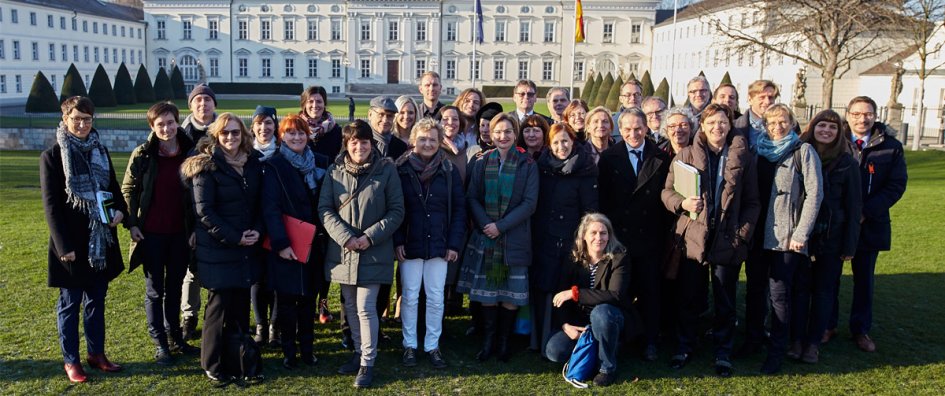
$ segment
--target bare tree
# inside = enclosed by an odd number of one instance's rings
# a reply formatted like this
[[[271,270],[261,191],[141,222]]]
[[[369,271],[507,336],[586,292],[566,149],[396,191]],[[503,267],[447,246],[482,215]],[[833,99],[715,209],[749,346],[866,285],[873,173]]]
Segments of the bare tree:
[[[708,21],[730,44],[735,51],[760,50],[765,53],[773,53],[797,60],[820,72],[823,79],[822,88],[822,104],[824,108],[831,108],[834,80],[843,77],[856,62],[886,54],[888,50],[882,39],[890,27],[887,13],[881,11],[889,8],[888,0],[768,0],[738,2],[732,12],[743,10],[740,18],[736,14],[724,21],[721,16],[730,14],[723,12],[709,12],[709,8],[718,1],[708,1],[690,6],[707,8],[702,19]]]
[[[909,42],[916,50],[914,54],[917,62],[915,70],[920,81],[918,97],[919,101],[917,130],[912,145],[912,150],[918,150],[920,146],[921,134],[924,128],[925,118],[924,109],[925,81],[928,76],[944,65],[945,61],[937,64],[929,64],[930,56],[942,51],[945,39],[935,37],[939,30],[945,29],[942,22],[945,17],[945,0],[900,0],[901,6],[897,8],[891,8],[890,11],[894,13],[890,18],[898,18],[907,35]],[[912,64],[903,64],[908,68]]]

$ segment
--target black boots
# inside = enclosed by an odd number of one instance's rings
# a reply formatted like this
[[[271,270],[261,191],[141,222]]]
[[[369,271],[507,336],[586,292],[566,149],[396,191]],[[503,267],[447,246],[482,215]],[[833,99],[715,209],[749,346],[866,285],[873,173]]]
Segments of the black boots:
[[[476,357],[481,361],[485,361],[492,357],[495,351],[499,360],[503,362],[508,362],[510,355],[509,341],[515,324],[518,310],[510,310],[495,306],[481,306],[481,314],[483,334],[483,344],[482,348]]]
[[[281,347],[282,342],[281,341],[281,332],[278,326],[271,324],[269,326],[269,335],[268,344],[270,348],[277,348]]]
[[[269,336],[269,328],[267,324],[263,323],[256,325],[256,332],[254,337],[254,341],[260,346],[263,346],[264,343],[268,342]]]
[[[482,348],[479,352],[476,357],[480,361],[486,361],[492,357],[494,346],[494,341],[497,329],[497,306],[481,306],[479,310],[483,334],[483,341]]]
[[[509,340],[515,325],[518,309],[510,310],[503,308],[497,308],[498,312],[498,360],[504,362],[508,362],[510,355]]]
[[[181,327],[182,331],[182,336],[184,340],[196,340],[200,338],[201,334],[196,330],[197,324],[197,319],[198,318],[194,317],[183,318]]]

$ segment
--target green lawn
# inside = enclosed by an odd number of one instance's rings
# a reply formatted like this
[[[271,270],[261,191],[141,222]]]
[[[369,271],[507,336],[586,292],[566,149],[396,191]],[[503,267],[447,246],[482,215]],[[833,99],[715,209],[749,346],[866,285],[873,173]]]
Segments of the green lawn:
[[[875,325],[872,334],[878,345],[878,352],[869,354],[857,351],[843,325],[840,336],[822,349],[820,365],[787,362],[781,375],[770,377],[756,375],[763,356],[735,362],[736,377],[724,380],[713,377],[710,343],[704,343],[692,364],[678,373],[667,368],[671,342],[661,345],[659,362],[643,363],[635,352],[623,354],[619,367],[620,382],[605,391],[609,394],[830,394],[940,394],[945,387],[945,344],[941,335],[945,324],[945,271],[941,264],[945,258],[945,234],[938,219],[945,218],[945,206],[941,202],[945,177],[945,152],[908,153],[910,179],[907,193],[893,210],[893,251],[881,254],[877,267]],[[172,368],[161,368],[152,364],[153,347],[147,335],[143,305],[144,288],[142,271],[123,275],[110,284],[107,314],[107,350],[111,359],[125,365],[126,371],[116,375],[92,373],[93,383],[71,386],[64,375],[55,326],[56,290],[46,287],[46,254],[48,234],[41,205],[38,177],[38,152],[0,152],[0,288],[3,292],[0,317],[0,394],[60,394],[70,392],[85,394],[192,394],[212,392],[202,376],[197,358],[180,358]],[[441,344],[451,368],[435,372],[424,359],[413,370],[400,367],[400,332],[396,327],[383,328],[395,341],[381,345],[374,394],[554,394],[577,392],[561,380],[560,365],[541,361],[535,353],[521,351],[507,364],[492,362],[481,364],[473,359],[480,340],[462,336],[468,318],[447,318]],[[265,350],[265,383],[238,392],[249,394],[352,393],[352,377],[335,374],[335,369],[349,355],[341,350],[335,326],[316,325],[316,350],[320,361],[314,369],[287,372],[281,366],[281,351]],[[852,284],[848,265],[842,281],[841,316],[847,314]],[[115,166],[122,171],[127,160],[125,154],[115,154]],[[128,235],[122,230],[123,250],[126,254]]]

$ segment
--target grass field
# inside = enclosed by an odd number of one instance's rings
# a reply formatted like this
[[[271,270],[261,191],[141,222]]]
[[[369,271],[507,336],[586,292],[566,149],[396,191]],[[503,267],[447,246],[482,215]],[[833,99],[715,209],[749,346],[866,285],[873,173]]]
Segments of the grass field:
[[[875,323],[872,334],[879,348],[873,355],[857,351],[843,324],[838,338],[822,348],[820,365],[787,362],[781,375],[769,377],[756,374],[764,356],[735,361],[735,378],[721,380],[713,376],[710,343],[705,341],[691,364],[677,373],[666,366],[673,344],[665,341],[660,347],[660,361],[644,364],[635,352],[625,352],[620,359],[618,384],[590,392],[612,394],[830,394],[941,394],[945,386],[945,343],[941,334],[945,325],[945,243],[945,232],[938,220],[944,218],[945,152],[909,153],[907,157],[910,179],[905,197],[893,208],[893,251],[881,253],[877,266]],[[110,376],[91,371],[93,382],[71,386],[63,372],[56,331],[54,307],[57,291],[46,286],[46,254],[48,234],[41,205],[38,175],[38,152],[0,152],[0,292],[0,394],[181,394],[216,393],[203,378],[197,358],[179,358],[175,366],[163,369],[152,363],[153,346],[147,335],[143,306],[144,286],[142,271],[122,275],[110,285],[107,307],[107,351],[111,359],[126,366],[126,371]],[[540,360],[535,352],[519,351],[507,365],[493,361],[482,365],[474,359],[480,340],[462,336],[469,318],[448,318],[441,345],[450,368],[435,372],[423,357],[418,367],[409,370],[400,366],[400,331],[392,326],[383,329],[395,341],[381,345],[373,394],[548,394],[579,393],[561,380],[560,365]],[[240,390],[231,385],[225,391],[243,394],[353,394],[352,377],[335,374],[335,370],[349,354],[339,347],[337,326],[316,325],[316,350],[320,361],[314,369],[289,371],[281,368],[281,351],[265,350],[265,383]],[[852,284],[848,265],[842,278],[841,315],[847,314]],[[127,159],[124,153],[114,155],[115,168],[123,171]],[[128,233],[122,230],[123,252],[127,254]],[[337,300],[330,304],[337,311]]]

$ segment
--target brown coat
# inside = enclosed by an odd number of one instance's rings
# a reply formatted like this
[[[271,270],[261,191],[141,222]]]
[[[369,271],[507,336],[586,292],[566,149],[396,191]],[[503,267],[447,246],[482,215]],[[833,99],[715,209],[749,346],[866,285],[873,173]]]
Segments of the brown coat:
[[[688,213],[680,206],[685,198],[674,190],[674,175],[672,166],[667,177],[662,195],[662,200],[667,209],[676,214],[680,214],[676,224],[676,236],[683,238],[679,248],[684,250],[685,257],[707,264],[731,265],[740,263],[745,259],[755,223],[760,211],[757,182],[756,157],[750,150],[744,137],[730,133],[727,143],[729,150],[723,174],[719,223],[714,241],[708,241],[707,209],[700,212],[696,220],[690,220]],[[701,194],[707,208],[712,204],[713,198],[707,193],[709,179],[706,173],[708,162],[708,145],[697,137],[691,146],[685,148],[674,158],[698,169],[701,174]],[[666,273],[675,274],[675,268],[669,268]]]

